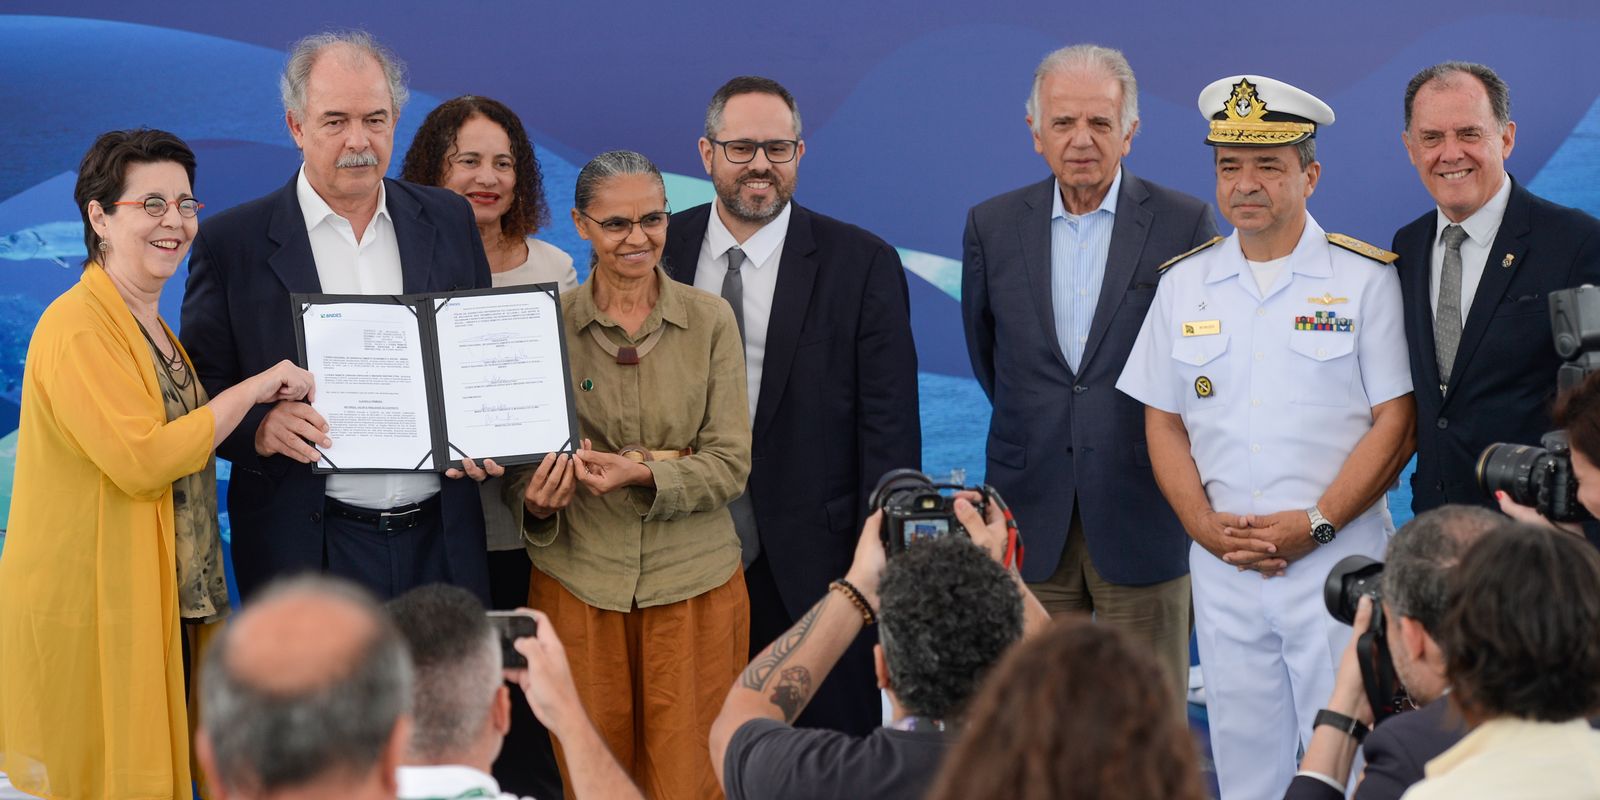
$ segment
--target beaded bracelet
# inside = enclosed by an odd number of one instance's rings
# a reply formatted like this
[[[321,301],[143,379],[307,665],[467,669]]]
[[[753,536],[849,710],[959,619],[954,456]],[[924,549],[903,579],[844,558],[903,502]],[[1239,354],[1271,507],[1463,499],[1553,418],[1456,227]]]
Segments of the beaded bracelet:
[[[832,582],[829,586],[830,590],[836,590],[844,594],[855,607],[861,612],[865,625],[875,624],[876,616],[862,593],[853,584],[842,578]]]

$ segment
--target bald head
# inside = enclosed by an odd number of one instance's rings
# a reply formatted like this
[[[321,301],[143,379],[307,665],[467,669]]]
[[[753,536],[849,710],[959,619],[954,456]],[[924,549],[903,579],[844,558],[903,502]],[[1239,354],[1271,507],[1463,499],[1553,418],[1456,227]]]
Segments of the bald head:
[[[379,633],[379,624],[368,605],[323,587],[296,584],[253,605],[235,621],[226,654],[228,671],[242,684],[264,692],[288,696],[322,689],[348,675]]]
[[[331,578],[296,578],[269,587],[221,633],[207,655],[202,675],[202,732],[197,748],[213,782],[234,793],[250,795],[323,784],[340,786],[351,796],[359,796],[361,786],[382,787],[393,783],[392,763],[403,749],[411,700],[412,668],[399,637],[376,603],[359,588]]]

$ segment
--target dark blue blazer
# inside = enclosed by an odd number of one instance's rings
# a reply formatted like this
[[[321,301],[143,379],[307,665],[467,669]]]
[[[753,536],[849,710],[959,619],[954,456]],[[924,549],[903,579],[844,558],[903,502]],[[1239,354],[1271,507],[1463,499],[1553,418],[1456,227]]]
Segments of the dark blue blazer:
[[[1366,764],[1353,800],[1398,800],[1411,786],[1425,778],[1425,764],[1458,742],[1468,732],[1465,723],[1446,697],[1417,710],[1392,717],[1374,727],[1361,748]],[[1342,800],[1344,795],[1325,783],[1308,776],[1296,776],[1285,795],[1285,800]]]
[[[761,543],[788,614],[797,620],[851,564],[869,492],[890,468],[920,468],[921,445],[916,352],[909,320],[909,295],[902,264],[894,248],[865,230],[792,204],[768,329],[758,403],[753,421],[752,466],[748,485]],[[693,284],[712,207],[709,203],[672,215],[665,252],[666,271],[678,281]]]
[[[1092,563],[1105,580],[1122,585],[1149,585],[1187,574],[1187,535],[1156,485],[1146,444],[1143,405],[1114,388],[1156,291],[1159,264],[1217,235],[1209,205],[1190,196],[1141,180],[1124,168],[1103,283],[1078,373],[1072,371],[1058,343],[1051,291],[1051,226],[1053,177],[988,200],[970,210],[963,239],[962,317],[974,374],[994,406],[987,443],[986,477],[1011,506],[1026,543],[1023,577],[1032,583],[1048,579],[1060,561],[1075,506],[1083,524]]]
[[[1441,392],[1434,340],[1430,278],[1432,247],[1437,235],[1437,213],[1433,210],[1396,232],[1391,249],[1398,254],[1406,332],[1417,407],[1417,468],[1412,478],[1413,510],[1417,513],[1448,503],[1494,505],[1475,480],[1475,465],[1485,446],[1497,442],[1537,444],[1541,435],[1550,430],[1557,369],[1562,362],[1553,347],[1548,301],[1549,292],[1586,283],[1600,284],[1600,221],[1581,211],[1553,204],[1532,194],[1513,180],[1506,210],[1464,324],[1448,392]]]
[[[290,292],[320,292],[320,283],[293,178],[284,188],[218,214],[204,223],[193,245],[181,315],[181,338],[207,391],[212,395],[297,354]],[[311,467],[280,455],[261,459],[254,450],[254,435],[270,405],[256,406],[218,449],[218,454],[233,463],[228,498],[235,572],[241,594],[245,597],[275,576],[324,566],[324,476],[312,474]],[[395,228],[406,293],[489,288],[491,273],[467,202],[450,191],[385,179],[386,203]],[[442,479],[441,502],[450,579],[489,600],[484,524],[477,486],[470,481]]]

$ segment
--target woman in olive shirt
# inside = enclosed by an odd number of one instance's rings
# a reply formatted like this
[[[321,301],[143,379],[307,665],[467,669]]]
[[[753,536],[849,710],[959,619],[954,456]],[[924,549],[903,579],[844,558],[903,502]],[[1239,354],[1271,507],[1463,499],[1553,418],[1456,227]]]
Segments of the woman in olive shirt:
[[[519,517],[535,568],[529,601],[549,615],[566,647],[581,697],[612,751],[649,797],[702,799],[721,795],[709,762],[708,735],[725,694],[748,660],[748,608],[738,540],[725,505],[741,493],[749,472],[750,437],[742,343],[731,308],[719,297],[670,280],[660,266],[669,214],[659,170],[637,152],[613,151],[598,156],[582,169],[575,190],[574,225],[593,246],[592,276],[582,287],[561,297],[583,448],[570,458],[551,456],[536,468],[515,471],[508,483],[507,500]]]

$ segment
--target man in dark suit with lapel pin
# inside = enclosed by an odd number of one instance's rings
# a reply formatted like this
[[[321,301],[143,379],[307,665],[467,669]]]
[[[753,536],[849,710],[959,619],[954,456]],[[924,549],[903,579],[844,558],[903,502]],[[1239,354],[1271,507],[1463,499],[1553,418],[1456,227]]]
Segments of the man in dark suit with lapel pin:
[[[1417,410],[1417,468],[1412,480],[1413,510],[1419,513],[1446,503],[1491,503],[1476,481],[1474,466],[1486,445],[1496,442],[1536,444],[1549,427],[1559,359],[1553,347],[1547,296],[1551,291],[1600,281],[1600,221],[1580,211],[1553,204],[1530,193],[1506,173],[1504,163],[1514,146],[1516,126],[1509,116],[1509,88],[1493,70],[1477,63],[1447,62],[1420,71],[1406,87],[1404,142],[1408,156],[1438,207],[1396,232],[1391,249],[1397,253]]]
[[[968,347],[975,374],[994,405],[987,446],[987,479],[1011,505],[1028,545],[1023,577],[1050,612],[1089,611],[1151,643],[1180,694],[1188,676],[1190,613],[1187,534],[1156,485],[1145,441],[1143,405],[1114,388],[1156,290],[1160,264],[1217,236],[1212,214],[1205,202],[1138,178],[1120,166],[1138,126],[1137,85],[1126,58],[1117,50],[1081,44],[1047,54],[1037,69],[1027,107],[1034,145],[1055,174],[1050,178],[983,202],[969,212],[964,239],[962,304]]]
[[[287,125],[304,157],[303,167],[287,186],[207,220],[195,241],[182,313],[182,339],[208,392],[214,393],[297,351],[289,294],[296,292],[387,295],[490,287],[489,268],[468,204],[452,192],[383,179],[393,146],[393,130],[407,93],[397,59],[366,33],[318,33],[293,46],[281,82]],[[218,449],[234,465],[228,494],[235,572],[245,598],[277,574],[321,569],[359,582],[381,597],[393,597],[417,585],[441,581],[461,585],[488,601],[484,526],[477,486],[427,473],[313,475],[318,446],[328,446],[326,421],[305,402],[258,406]]]
[[[915,347],[910,326],[908,289],[900,259],[893,248],[869,232],[803,208],[791,200],[805,147],[796,102],[785,88],[768,78],[745,76],[731,79],[712,96],[698,149],[718,199],[672,216],[665,253],[666,269],[675,279],[729,299],[745,342],[753,436],[752,467],[746,494],[730,506],[744,551],[751,615],[751,656],[760,652],[805,613],[851,562],[868,495],[885,471],[920,467],[920,431]],[[866,736],[882,719],[871,654],[872,637],[862,636],[850,647],[797,722]]]

